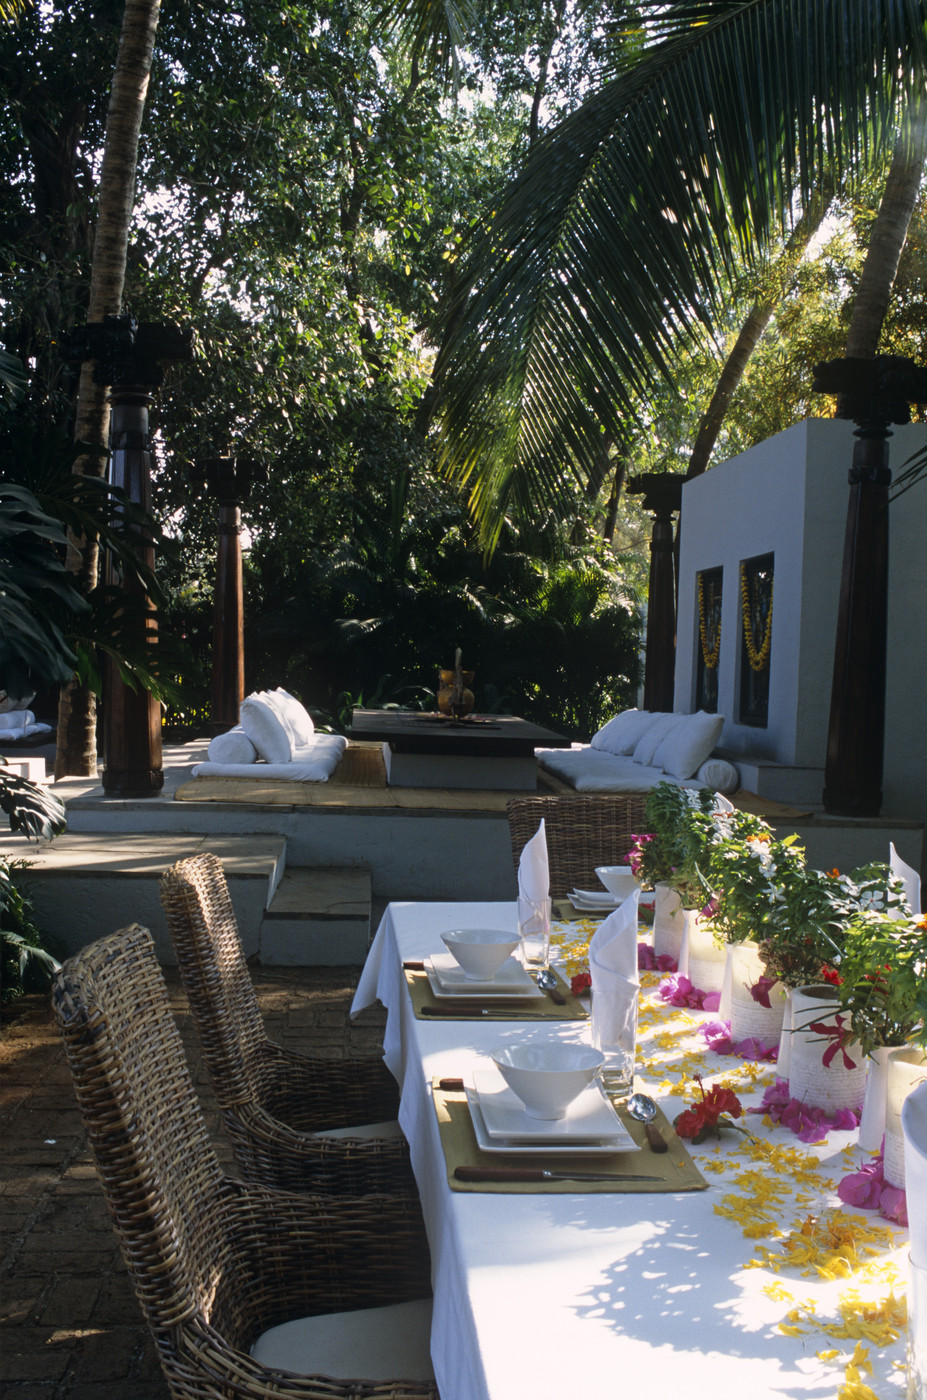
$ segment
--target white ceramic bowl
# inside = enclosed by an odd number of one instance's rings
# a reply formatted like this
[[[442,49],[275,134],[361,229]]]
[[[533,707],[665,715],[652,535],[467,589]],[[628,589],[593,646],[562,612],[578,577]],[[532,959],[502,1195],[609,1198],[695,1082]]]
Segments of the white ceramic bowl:
[[[497,1047],[491,1057],[508,1085],[524,1105],[528,1117],[546,1120],[558,1120],[564,1118],[570,1104],[595,1077],[604,1060],[602,1052],[586,1045],[552,1041]]]
[[[595,873],[608,891],[615,896],[622,899],[629,897],[638,885],[632,869],[628,864],[622,866],[605,866],[596,868]]]
[[[448,931],[441,935],[443,942],[462,968],[467,978],[476,981],[490,981],[520,942],[518,934],[496,929],[465,928]]]

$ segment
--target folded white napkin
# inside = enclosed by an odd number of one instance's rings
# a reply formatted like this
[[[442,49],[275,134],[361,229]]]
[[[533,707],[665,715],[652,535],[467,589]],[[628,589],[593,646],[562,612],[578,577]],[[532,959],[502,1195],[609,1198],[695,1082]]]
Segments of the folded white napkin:
[[[894,843],[890,843],[890,866],[892,874],[904,883],[907,900],[912,913],[917,916],[921,910],[921,879],[919,873],[905,863],[897,853]]]
[[[535,904],[549,897],[549,863],[544,820],[542,818],[538,831],[525,845],[520,856],[517,873],[519,898]]]
[[[639,890],[635,890],[599,927],[589,946],[589,962],[592,987],[591,1032],[593,1045],[606,1051],[609,1046],[625,1046],[633,1054],[639,991],[639,978],[637,960]]]

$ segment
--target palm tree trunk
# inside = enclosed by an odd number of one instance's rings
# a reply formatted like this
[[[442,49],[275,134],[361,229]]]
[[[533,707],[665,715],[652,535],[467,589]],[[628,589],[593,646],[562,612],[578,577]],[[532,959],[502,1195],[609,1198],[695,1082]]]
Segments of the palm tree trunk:
[[[848,333],[846,357],[872,358],[876,355],[889,299],[918,194],[927,156],[927,108],[921,103],[909,113],[897,143],[863,266]]]
[[[160,0],[127,0],[107,115],[92,259],[87,323],[99,323],[106,314],[118,314],[122,306],[129,228],[134,202],[138,144],[159,17]],[[55,776],[96,776],[96,701],[90,689],[74,680],[62,691],[59,706]],[[75,440],[99,449],[75,460],[74,471],[101,476],[104,466],[110,415],[105,388],[93,382],[93,364],[88,361],[82,365],[75,425]],[[96,539],[74,540],[68,564],[80,577],[85,592],[96,585],[99,563]]]
[[[772,271],[770,290],[755,302],[724,364],[708,407],[700,422],[686,474],[686,480],[702,474],[706,469],[732,398],[740,384],[751,356],[762,336],[808,244],[819,228],[836,193],[833,179],[825,179],[796,225]]]

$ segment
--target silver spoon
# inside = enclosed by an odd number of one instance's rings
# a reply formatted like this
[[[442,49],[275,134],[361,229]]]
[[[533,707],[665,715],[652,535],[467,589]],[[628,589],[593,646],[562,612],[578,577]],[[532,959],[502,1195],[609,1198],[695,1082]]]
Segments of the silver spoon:
[[[627,1110],[630,1116],[643,1124],[648,1143],[653,1152],[664,1152],[668,1151],[668,1146],[659,1129],[654,1125],[653,1121],[657,1113],[657,1105],[651,1097],[642,1093],[634,1093],[629,1098],[627,1104]]]
[[[559,990],[556,975],[548,968],[543,968],[536,973],[536,982],[540,989],[547,992],[556,1005],[566,1005],[566,999]]]

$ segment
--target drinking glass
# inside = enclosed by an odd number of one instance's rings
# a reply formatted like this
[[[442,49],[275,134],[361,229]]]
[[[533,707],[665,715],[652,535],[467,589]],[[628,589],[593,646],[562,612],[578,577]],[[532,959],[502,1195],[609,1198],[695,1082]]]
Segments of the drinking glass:
[[[547,968],[549,961],[551,905],[550,898],[531,900],[524,897],[518,897],[518,929],[521,940],[521,953],[524,966],[530,969],[538,969]]]

